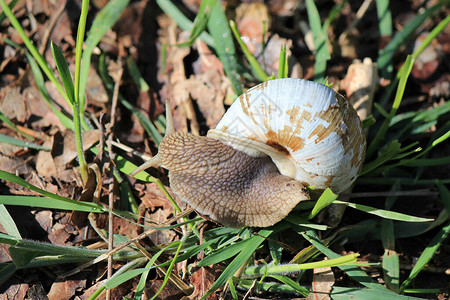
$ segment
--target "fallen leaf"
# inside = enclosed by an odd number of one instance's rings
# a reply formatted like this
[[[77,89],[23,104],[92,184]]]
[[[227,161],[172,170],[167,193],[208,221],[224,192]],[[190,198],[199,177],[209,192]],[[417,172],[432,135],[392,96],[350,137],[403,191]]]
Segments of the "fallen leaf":
[[[47,151],[39,151],[36,161],[36,170],[40,176],[45,177],[56,177],[57,175],[57,171],[55,163],[53,157],[51,153]],[[53,148],[53,140],[54,140],[53,136],[51,136],[46,139],[43,145],[44,146],[49,148]]]
[[[188,298],[192,300],[196,300],[201,298],[209,290],[216,279],[216,276],[210,267],[201,267],[192,273],[190,281],[194,287],[194,291]],[[213,300],[217,299],[217,295],[214,293],[207,297],[208,300]]]
[[[335,281],[334,273],[330,267],[326,267],[322,268],[316,268],[313,270],[313,274],[312,291],[307,298],[309,300],[327,300],[331,299],[330,297],[330,293]]]
[[[19,87],[15,86],[12,87],[8,86],[0,89],[0,110],[9,120],[15,119],[19,122],[23,123],[27,118],[25,101]]]
[[[47,296],[49,300],[68,300],[72,298],[78,290],[79,291],[86,287],[86,279],[80,280],[73,280],[69,279],[69,280],[62,281],[58,282],[58,281],[53,283],[49,292]]]
[[[7,290],[3,291],[3,294],[0,295],[0,300],[17,300],[30,299],[26,297],[29,289],[29,284],[25,283],[16,283],[10,285]]]
[[[29,174],[33,170],[32,169],[26,162],[23,158],[19,157],[10,157],[0,154],[0,170],[1,170],[14,174],[19,174],[17,175],[25,174]]]

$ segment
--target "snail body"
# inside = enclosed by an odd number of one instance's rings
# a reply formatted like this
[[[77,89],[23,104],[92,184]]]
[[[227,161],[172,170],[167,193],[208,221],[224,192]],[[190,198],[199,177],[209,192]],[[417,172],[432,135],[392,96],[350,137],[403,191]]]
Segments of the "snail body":
[[[278,79],[262,83],[244,93],[233,103],[216,128],[209,131],[207,137],[196,136],[188,133],[178,133],[174,130],[169,106],[166,107],[168,129],[159,147],[158,154],[130,174],[132,176],[151,166],[157,165],[168,169],[171,188],[182,200],[192,206],[198,213],[226,226],[233,227],[267,227],[280,221],[301,201],[310,199],[305,187],[311,186],[319,190],[329,187],[336,193],[343,191],[352,184],[361,168],[365,150],[365,139],[358,116],[347,100],[324,85],[299,79]]]

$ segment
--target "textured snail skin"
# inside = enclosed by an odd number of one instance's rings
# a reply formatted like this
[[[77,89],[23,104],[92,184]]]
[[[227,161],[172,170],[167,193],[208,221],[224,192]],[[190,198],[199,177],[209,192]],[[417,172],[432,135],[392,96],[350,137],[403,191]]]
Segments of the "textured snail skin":
[[[309,199],[309,195],[301,183],[291,178],[281,175],[275,165],[269,157],[252,157],[220,142],[209,138],[183,133],[172,133],[164,138],[160,145],[158,155],[160,159],[159,165],[169,170],[169,176],[171,188],[182,200],[190,205],[200,214],[206,216],[219,223],[229,227],[265,227],[275,224],[284,218],[300,201]]]

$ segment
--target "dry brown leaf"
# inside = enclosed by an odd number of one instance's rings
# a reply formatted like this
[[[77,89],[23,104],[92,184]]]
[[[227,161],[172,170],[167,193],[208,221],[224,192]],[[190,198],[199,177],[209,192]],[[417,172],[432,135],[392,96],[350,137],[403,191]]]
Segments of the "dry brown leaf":
[[[25,88],[23,93],[28,109],[28,114],[36,117],[34,118],[30,118],[33,129],[34,128],[41,128],[45,127],[54,126],[60,130],[64,130],[64,127],[59,119],[55,113],[51,110],[49,106],[45,101],[39,91],[33,86],[28,86],[30,87]]]
[[[216,70],[223,77],[227,78],[224,73],[223,64],[217,56],[208,48],[207,44],[200,40],[196,40],[195,46],[198,52],[199,58],[193,63],[194,73],[198,76],[204,73],[212,70]]]
[[[12,259],[9,253],[9,251],[10,245],[6,244],[0,244],[0,263],[10,262]],[[6,232],[3,227],[3,226],[0,225],[0,232],[4,233]]]
[[[57,171],[56,166],[51,153],[47,151],[39,151],[36,161],[36,170],[41,177],[56,177],[57,175]],[[49,148],[53,148],[53,140],[54,140],[53,136],[47,138],[43,145],[44,146]]]
[[[147,210],[144,215],[145,219],[144,225],[149,226],[154,226],[162,223],[169,219],[173,214],[173,209],[158,209],[153,212]],[[157,230],[150,235],[149,234],[149,238],[152,242],[155,245],[168,243],[173,241],[177,234],[172,230]],[[144,227],[144,231],[146,230]]]
[[[0,295],[0,300],[18,300],[29,299],[28,297],[27,299],[27,294],[30,287],[29,284],[25,283],[19,284],[21,283],[10,284],[9,288]]]
[[[49,241],[53,244],[60,245],[67,245],[66,243],[70,237],[70,233],[66,231],[66,224],[57,223],[56,222],[49,233],[48,237]]]
[[[47,293],[48,300],[67,300],[72,299],[76,292],[85,288],[86,284],[86,279],[82,280],[69,280],[58,282],[58,281],[53,283],[50,290],[48,294]]]
[[[136,190],[140,190],[145,194],[138,196],[144,206],[149,209],[153,210],[158,207],[162,207],[164,209],[171,209],[172,205],[165,195],[157,185],[156,183],[145,184],[147,185],[136,184]],[[167,186],[166,189],[171,190]],[[145,190],[143,189],[145,185]],[[174,195],[171,193],[172,197]]]
[[[22,157],[8,157],[1,154],[0,155],[0,170],[1,170],[14,174],[19,174],[17,175],[25,174],[29,174],[32,170],[31,168]]]
[[[169,280],[165,286],[164,288],[156,299],[181,299],[184,295],[184,293],[173,283]],[[150,299],[161,287],[163,282],[163,280],[162,279],[156,279],[149,282],[149,286],[146,292]]]
[[[201,298],[209,290],[216,279],[216,275],[210,267],[201,267],[192,273],[191,278],[191,283],[195,289],[194,291],[188,298],[192,300],[196,300]],[[207,299],[212,300],[217,299],[217,295],[214,293],[207,297]]]
[[[335,282],[335,278],[332,269],[329,267],[325,267],[323,268],[315,268],[313,272],[314,273],[313,278],[312,287],[312,291],[307,298],[309,300],[327,300],[331,299],[330,294],[332,288]]]
[[[1,89],[0,92],[0,110],[9,120],[15,119],[19,122],[23,123],[27,118],[26,107],[23,95],[21,92],[19,87],[15,86],[12,87],[8,86]]]
[[[51,229],[53,225],[53,215],[52,211],[48,210],[44,210],[40,211],[37,211],[35,214],[35,220],[38,222],[42,229],[46,231],[46,232],[50,232]]]

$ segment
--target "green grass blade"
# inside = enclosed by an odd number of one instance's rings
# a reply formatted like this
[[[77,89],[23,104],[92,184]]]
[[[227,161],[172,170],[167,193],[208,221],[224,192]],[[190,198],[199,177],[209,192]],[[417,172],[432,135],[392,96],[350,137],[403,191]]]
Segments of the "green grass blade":
[[[321,82],[325,80],[325,74],[327,65],[327,61],[331,58],[330,54],[328,50],[328,34],[326,30],[322,27],[319,13],[315,4],[313,0],[306,0],[306,6],[308,17],[309,23],[313,36],[314,40],[315,52],[314,81]]]
[[[381,39],[389,39],[392,35],[393,31],[392,16],[390,8],[390,0],[376,0],[376,5],[378,20],[378,24],[379,32]],[[393,68],[390,62],[386,67],[382,69],[383,77],[388,78],[392,72]],[[380,50],[379,57],[383,53]]]
[[[430,288],[430,289],[425,288],[423,289],[406,289],[405,288],[404,293],[425,294],[429,293],[430,294],[446,293],[447,292],[447,288],[437,289]]]
[[[282,45],[280,51],[279,59],[279,63],[278,78],[287,78],[287,76],[288,70],[285,68],[288,67],[287,62],[286,50],[286,46],[284,45]]]
[[[121,104],[136,116],[143,127],[157,146],[161,143],[163,137],[156,127],[139,109],[134,106],[124,98],[121,96],[119,96],[119,100]]]
[[[226,247],[203,258],[197,265],[198,267],[202,267],[211,265],[219,263],[234,256],[244,249],[248,246],[251,240],[247,239],[248,240],[241,241]]]
[[[17,146],[24,148],[29,148],[37,150],[50,151],[51,151],[51,149],[47,147],[43,146],[33,143],[26,141],[20,140],[6,135],[0,134],[0,143],[5,143]]]
[[[75,66],[73,87],[74,89],[74,101],[80,109],[80,114],[84,116],[84,100],[80,101],[80,100],[85,98],[80,96],[80,76],[81,62],[83,49],[83,45],[86,23],[89,6],[89,0],[82,0],[81,7],[81,14],[79,19],[76,40]],[[88,65],[89,65],[89,62],[83,62]]]
[[[72,106],[76,104],[76,100],[75,98],[73,81],[70,73],[68,65],[61,50],[56,44],[52,42],[51,44],[51,48],[54,60],[60,75],[60,77],[66,92],[66,94]]]
[[[415,59],[423,52],[425,48],[429,46],[431,43],[448,25],[450,21],[450,16],[439,23],[422,42],[418,48],[412,53],[412,57]],[[380,98],[379,103],[380,105],[384,106],[390,97],[397,84],[399,79],[399,75],[402,72],[397,72],[397,75],[390,85],[385,89],[385,91]]]
[[[197,13],[189,36],[186,42],[178,44],[178,46],[185,47],[190,47],[205,29],[212,10],[215,6],[218,0],[203,0],[200,5],[199,9]]]
[[[134,269],[113,277],[109,280],[106,282],[105,287],[107,289],[112,289],[129,280],[130,280],[135,277],[145,273],[151,270],[153,268],[149,267],[148,268],[149,262],[145,268],[140,268]]]
[[[414,63],[414,59],[409,55],[405,62],[405,68],[401,69],[403,70],[400,76],[400,80],[398,86],[396,95],[388,118],[382,123],[381,127],[368,147],[366,157],[371,157],[375,152],[381,142],[385,137],[387,131],[389,127],[390,120],[394,117],[400,105],[404,92],[406,84],[408,78]]]
[[[168,246],[167,246],[162,249],[153,255],[151,259],[148,262],[145,268],[141,268],[128,271],[121,274],[113,277],[105,283],[105,288],[110,289],[112,289],[129,280],[137,276],[149,271],[156,266],[153,266],[155,262],[160,256],[163,253],[167,250]]]
[[[254,74],[258,80],[263,82],[269,80],[269,77],[267,73],[263,70],[261,66],[257,60],[249,50],[245,43],[242,40],[240,34],[237,29],[236,25],[234,21],[230,20],[229,23],[231,29],[233,33],[235,38],[245,55],[251,67]]]
[[[142,76],[136,63],[133,57],[133,56],[130,55],[126,60],[127,68],[133,80],[138,87],[140,92],[144,93],[149,91],[150,89],[149,85],[147,83]]]
[[[393,140],[388,144],[383,147],[379,153],[378,157],[376,159],[365,164],[362,171],[360,172],[359,176],[362,176],[374,170],[388,161],[392,159],[401,152],[401,145],[397,140]]]
[[[136,259],[129,262],[117,270],[109,280],[113,280],[113,278],[119,276],[124,273],[129,271],[135,269],[144,263],[145,263],[145,259],[141,258],[142,259]],[[86,299],[90,300],[94,300],[98,298],[105,289],[105,285],[101,285],[89,298]]]
[[[39,253],[39,255],[68,255],[76,257],[79,256],[87,258],[95,258],[99,256],[104,253],[104,251],[92,250],[82,247],[62,246],[39,242],[28,240],[21,239],[4,234],[0,232],[0,243],[6,244],[22,249],[30,251],[35,251]]]
[[[270,236],[268,240],[268,244],[270,255],[272,259],[272,263],[275,265],[277,265],[281,263],[282,259],[282,254],[283,248],[281,243],[279,242],[278,237],[279,236],[273,235],[275,236]]]
[[[314,207],[308,217],[308,221],[309,220],[313,218],[324,208],[331,204],[337,199],[338,195],[334,194],[328,187],[322,194],[317,201]]]
[[[276,275],[269,275],[269,277],[271,277],[279,281],[292,288],[300,294],[304,296],[304,297],[308,297],[309,293],[309,291],[307,288],[303,287],[299,284],[290,278],[286,276]]]
[[[380,284],[376,282],[369,276],[365,272],[354,266],[350,266],[340,265],[339,268],[344,271],[347,275],[351,277],[358,282],[363,285],[370,289],[379,291],[380,292],[385,292],[395,296],[395,293],[391,292]],[[325,255],[330,258],[336,258],[341,256],[327,248],[313,231],[309,231],[306,233],[302,233],[302,236],[313,245],[321,252]]]
[[[397,163],[395,164],[383,167],[380,171],[384,171],[395,167],[405,165],[409,163],[414,161],[420,157],[424,155],[430,151],[437,145],[450,138],[450,131],[448,131],[448,132],[437,138],[425,149],[412,158],[403,159]],[[401,158],[403,157],[398,157]]]
[[[450,156],[446,156],[448,157],[437,158],[419,159],[415,159],[403,164],[404,166],[415,167],[422,167],[441,166],[446,164],[450,164]]]
[[[56,203],[62,203],[66,202],[69,205],[74,203],[80,203],[80,210],[82,206],[89,207],[91,212],[105,212],[103,206],[93,203],[75,201],[56,194],[51,193],[47,191],[41,189],[31,184],[19,177],[13,174],[0,170],[0,179],[6,180],[22,186],[30,190],[34,191],[43,195],[50,198],[59,201]],[[16,196],[1,196],[4,201],[12,201],[7,199],[9,197],[18,197]],[[38,197],[34,198],[39,198],[45,200],[45,199]],[[3,204],[9,204],[11,203],[2,203]],[[17,204],[11,204],[13,205],[19,205]],[[34,201],[33,199],[29,201]]]
[[[324,32],[328,31],[329,27],[333,21],[337,18],[340,13],[344,8],[348,2],[348,0],[344,0],[344,1],[334,5],[332,9],[330,11],[328,15],[326,20],[324,22],[322,27]]]
[[[15,237],[20,239],[21,237],[20,233],[14,221],[6,208],[3,204],[0,204],[0,223],[8,235]]]
[[[275,275],[279,274],[299,272],[303,270],[318,268],[329,267],[333,267],[355,263],[359,254],[352,254],[338,257],[332,259],[313,262],[298,264],[291,264],[255,266],[251,266],[246,268],[243,274],[247,276],[254,277],[260,277],[266,274],[269,275]]]
[[[192,22],[178,9],[176,5],[171,2],[173,1],[167,0],[156,0],[156,2],[161,9],[169,16],[174,20],[175,20],[180,28],[185,31],[190,31],[194,26]],[[211,47],[214,47],[214,42],[212,36],[205,32],[202,32],[199,37],[204,42]]]
[[[404,214],[386,210],[375,208],[368,206],[342,201],[337,200],[333,203],[338,204],[343,204],[355,209],[371,214],[387,219],[399,221],[410,222],[430,222],[434,220],[432,219],[424,218],[412,216]]]
[[[307,228],[310,229],[323,230],[327,230],[328,228],[328,226],[320,224],[316,224],[308,222],[306,218],[301,218],[303,217],[293,214],[291,214],[286,217],[285,218],[284,220],[297,226],[298,227],[303,227],[303,229]]]
[[[288,285],[277,282],[258,282],[256,285],[258,291],[282,294],[286,295],[299,293],[298,292],[298,291]],[[245,290],[249,290],[254,288],[254,280],[240,279],[239,282],[238,287],[241,289]]]
[[[0,195],[0,204],[35,207],[64,210],[102,213],[106,210],[100,205],[95,204],[90,202],[78,201],[73,200],[69,199],[63,200],[46,197],[33,196],[11,195]]]
[[[438,11],[441,6],[448,1],[444,0],[434,6],[427,9],[422,13],[415,16],[409,23],[404,26],[402,31],[395,33],[394,37],[390,43],[381,51],[378,58],[377,63],[379,70],[384,70],[390,64],[395,53],[399,48],[405,44],[408,39],[412,36],[418,27],[422,25],[425,21]]]
[[[221,238],[217,238],[209,240],[208,241],[190,248],[191,249],[187,250],[182,254],[178,256],[175,262],[176,263],[183,261],[190,258],[204,250],[214,243],[215,243]],[[158,265],[158,267],[162,267],[170,265],[173,261],[171,260],[165,262]]]
[[[409,296],[394,294],[389,291],[383,291],[379,290],[367,289],[368,288],[363,289],[355,287],[345,287],[333,286],[332,290],[330,295],[332,300],[346,300],[353,299],[376,300],[384,299],[395,300],[420,300],[423,298],[417,298]]]
[[[250,238],[251,242],[249,242],[249,246],[242,250],[236,257],[225,269],[219,277],[213,284],[209,290],[201,299],[205,299],[221,286],[225,284],[230,277],[234,275],[237,270],[248,260],[253,253],[264,241],[269,235],[273,233],[273,230],[263,229],[258,232],[258,235],[255,235]]]
[[[399,286],[400,266],[399,261],[399,257],[396,251],[390,250],[385,249],[385,253],[384,253],[382,261],[382,265],[384,277],[383,277],[385,281],[387,286],[392,290],[398,293]],[[389,220],[383,220],[387,222]]]
[[[134,300],[141,300],[143,296],[144,290],[147,283],[148,276],[150,272],[150,268],[149,270],[144,271],[141,275],[138,285],[136,286],[135,293],[133,297]],[[152,263],[150,261],[146,264],[145,269],[152,267]]]
[[[443,242],[447,237],[450,233],[450,222],[447,225],[440,229],[440,230],[429,243],[420,256],[415,265],[411,271],[408,277],[401,285],[400,290],[404,291],[414,278],[419,274],[434,255]]]
[[[448,131],[440,137],[433,141],[432,143],[432,147],[433,147],[439,144],[440,143],[441,143],[449,138],[450,138],[450,130]]]
[[[413,58],[417,58],[431,43],[449,24],[450,22],[450,16],[448,16],[438,24],[426,37],[422,42],[418,48],[412,53]]]
[[[188,236],[186,235],[184,235],[180,241],[178,248],[167,270],[163,281],[159,290],[153,296],[151,299],[152,300],[156,298],[162,291],[166,285],[168,281],[176,261],[180,251],[182,247]]]
[[[207,25],[214,42],[213,46],[219,58],[223,64],[226,75],[230,79],[234,92],[238,95],[242,94],[243,92],[236,52],[232,35],[227,18],[223,10],[220,1],[215,6],[208,21]]]

